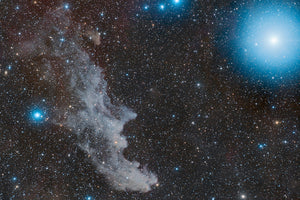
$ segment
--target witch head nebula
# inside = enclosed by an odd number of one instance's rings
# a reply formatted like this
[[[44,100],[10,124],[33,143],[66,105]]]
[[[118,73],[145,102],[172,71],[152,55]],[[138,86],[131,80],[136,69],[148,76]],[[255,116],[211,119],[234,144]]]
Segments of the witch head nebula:
[[[80,37],[82,30],[80,25],[73,22],[63,9],[59,9],[50,12],[45,16],[46,20],[36,26],[37,33],[30,41],[24,41],[19,48],[24,52],[20,55],[25,58],[29,56],[42,62],[40,69],[44,78],[51,86],[60,90],[62,95],[60,104],[55,115],[60,116],[61,121],[51,121],[55,124],[61,124],[77,135],[79,147],[84,150],[100,173],[104,174],[111,185],[118,190],[124,190],[146,192],[151,191],[151,186],[157,184],[157,177],[145,168],[140,169],[140,164],[135,161],[131,162],[124,157],[123,151],[128,145],[125,137],[121,134],[125,123],[135,118],[136,114],[125,106],[113,105],[110,98],[107,93],[107,84],[104,78],[101,67],[96,65],[90,59],[88,54],[82,49],[80,45],[84,37]],[[68,105],[73,105],[71,110]]]

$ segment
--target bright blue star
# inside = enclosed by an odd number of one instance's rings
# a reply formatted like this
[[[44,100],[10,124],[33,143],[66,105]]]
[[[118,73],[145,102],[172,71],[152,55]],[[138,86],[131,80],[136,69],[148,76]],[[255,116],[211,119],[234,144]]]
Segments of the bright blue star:
[[[37,119],[41,118],[41,113],[37,112],[34,113],[34,118]]]
[[[64,42],[65,40],[65,38],[63,37],[59,39],[61,40],[59,41]]]
[[[160,4],[159,8],[162,10],[164,10],[165,9],[165,5],[161,4]]]
[[[17,5],[15,9],[18,10],[21,8]]]
[[[176,4],[180,3],[180,0],[174,0],[172,1]]]
[[[65,4],[64,5],[64,9],[66,9],[66,10],[70,8],[68,7],[70,7],[68,3],[67,3]]]
[[[12,68],[12,66],[10,65],[8,65],[8,70],[11,70]]]
[[[283,10],[272,8],[266,6],[266,9],[255,12],[249,12],[246,18],[242,29],[241,30],[241,41],[243,52],[247,62],[255,64],[263,68],[268,68],[273,67],[273,71],[287,67],[287,64],[292,64],[299,60],[299,51],[300,33],[299,28],[300,24],[298,15],[288,11],[284,12]]]
[[[31,116],[32,120],[36,121],[34,122],[39,122],[43,120],[44,116],[43,117],[43,113],[40,109],[36,109],[32,111]]]
[[[179,167],[175,167],[175,169],[174,167],[175,171],[179,171]]]
[[[145,10],[148,10],[149,8],[148,4],[147,6],[146,4],[144,7]]]
[[[13,179],[14,183],[17,179],[17,177],[12,177],[12,181]]]
[[[84,199],[89,200],[91,200],[94,199],[90,196],[88,196]]]
[[[264,149],[267,145],[265,143],[261,143],[259,144],[258,145],[259,150],[260,149]]]

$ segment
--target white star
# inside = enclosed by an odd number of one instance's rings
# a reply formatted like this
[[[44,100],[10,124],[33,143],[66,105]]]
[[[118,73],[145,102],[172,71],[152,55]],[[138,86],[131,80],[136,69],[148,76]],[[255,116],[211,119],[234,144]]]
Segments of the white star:
[[[278,38],[275,36],[274,36],[270,38],[270,42],[273,46],[274,45],[278,44]]]

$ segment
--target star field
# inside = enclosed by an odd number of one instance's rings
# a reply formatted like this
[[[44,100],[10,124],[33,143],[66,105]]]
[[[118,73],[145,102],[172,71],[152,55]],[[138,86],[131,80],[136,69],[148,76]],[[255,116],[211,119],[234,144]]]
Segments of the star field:
[[[131,1],[14,1],[0,0],[0,106],[0,200],[13,199],[71,199],[78,200],[123,199],[181,199],[185,200],[262,199],[299,199],[299,90],[300,4],[296,1],[203,1],[191,0]]]

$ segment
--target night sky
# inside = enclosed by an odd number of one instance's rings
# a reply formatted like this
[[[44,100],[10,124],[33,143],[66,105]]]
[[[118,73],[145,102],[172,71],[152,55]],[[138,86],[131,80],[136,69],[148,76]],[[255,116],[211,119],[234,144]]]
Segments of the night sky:
[[[299,1],[213,0],[134,0],[130,1],[110,0],[51,0],[0,0],[0,199],[58,200],[161,199],[171,200],[274,199],[300,199],[299,137],[300,23],[300,5]]]

